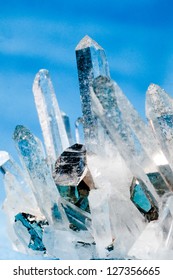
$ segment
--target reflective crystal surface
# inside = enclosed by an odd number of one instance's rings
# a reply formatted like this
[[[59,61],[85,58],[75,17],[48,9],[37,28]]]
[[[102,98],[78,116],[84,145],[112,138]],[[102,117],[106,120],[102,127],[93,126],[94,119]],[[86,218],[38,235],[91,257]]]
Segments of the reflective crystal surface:
[[[173,107],[171,97],[162,89],[157,85],[153,84],[151,84],[148,89],[146,95],[146,115],[155,135],[156,135],[162,149],[162,150],[170,164],[172,169],[173,169],[173,155],[172,151],[173,141]]]
[[[110,76],[109,71],[108,63],[103,48],[100,46],[92,39],[88,36],[85,36],[79,43],[76,48],[76,56],[78,73],[81,101],[83,116],[84,135],[85,139],[85,143],[88,150],[93,150],[97,144],[98,130],[98,121],[96,118],[91,105],[90,86],[92,85],[93,79],[100,75],[104,75],[108,77]]]
[[[41,69],[37,74],[34,81],[33,86],[33,90],[35,102],[43,135],[46,148],[47,156],[50,161],[50,163],[54,163],[57,158],[61,153],[64,149],[71,145],[69,143],[71,140],[71,137],[69,141],[67,133],[70,133],[68,125],[66,119],[66,127],[65,127],[61,112],[55,95],[53,86],[50,78],[49,73],[46,69]]]
[[[22,163],[28,173],[31,183],[32,189],[40,209],[43,214],[49,223],[53,223],[59,220],[59,222],[62,222],[62,215],[60,211],[57,217],[56,221],[53,219],[52,212],[54,205],[59,205],[59,200],[60,196],[58,191],[55,185],[48,166],[45,160],[44,153],[42,146],[40,145],[40,141],[31,133],[29,129],[28,129],[23,126],[16,126],[13,137],[16,145],[17,150]]]
[[[77,119],[74,125],[76,139],[75,143],[69,116],[60,110],[49,74],[48,70],[42,69],[36,74],[33,85],[34,98],[44,139],[43,143],[27,128],[22,125],[17,125],[14,131],[13,138],[21,164],[14,161],[6,151],[0,151],[0,169],[6,193],[6,198],[3,204],[3,209],[6,214],[8,223],[7,230],[14,249],[25,254],[34,255],[56,259],[72,259],[76,260],[97,259],[173,259],[173,148],[173,104],[172,99],[165,91],[155,84],[149,86],[146,96],[146,114],[149,124],[142,120],[138,113],[117,84],[110,77],[107,59],[103,48],[87,35],[79,43],[76,48],[77,67],[81,100],[82,116]]]
[[[114,145],[116,146],[129,168],[135,176],[142,179],[147,182],[147,186],[153,195],[159,200],[155,191],[152,185],[144,173],[144,168],[143,168],[146,164],[150,164],[150,159],[145,152],[143,148],[136,135],[128,125],[128,124],[124,122],[122,115],[117,103],[115,96],[115,91],[114,82],[108,78],[101,76],[94,80],[94,84],[92,94],[92,101],[93,109],[95,113],[100,119],[103,127],[107,132]]]
[[[158,205],[151,193],[148,190],[144,182],[141,180],[134,178],[133,179],[132,184],[130,188],[131,198],[131,199],[136,206],[139,210],[146,218],[148,221],[157,220],[159,215]]]

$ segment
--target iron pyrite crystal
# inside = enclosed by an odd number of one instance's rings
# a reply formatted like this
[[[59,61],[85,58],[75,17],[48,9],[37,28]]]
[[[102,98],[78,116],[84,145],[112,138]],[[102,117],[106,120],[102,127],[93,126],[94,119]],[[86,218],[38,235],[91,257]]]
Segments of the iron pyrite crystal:
[[[144,122],[117,84],[111,78],[105,52],[98,44],[86,35],[76,47],[76,55],[83,116],[78,118],[75,124],[76,134],[76,141],[73,140],[68,116],[60,110],[48,71],[43,69],[38,72],[33,83],[33,90],[35,102],[44,139],[44,144],[27,128],[22,125],[17,125],[14,132],[13,137],[20,160],[20,167],[5,150],[0,152],[0,169],[3,175],[6,197],[3,208],[8,217],[8,230],[14,249],[21,252],[32,255],[40,255],[58,259],[115,259],[119,258],[128,259],[173,259],[173,159],[172,155],[173,145],[173,100],[166,92],[157,85],[151,84],[147,90],[146,99],[146,115],[149,123]],[[80,140],[79,126],[83,125],[84,145]]]

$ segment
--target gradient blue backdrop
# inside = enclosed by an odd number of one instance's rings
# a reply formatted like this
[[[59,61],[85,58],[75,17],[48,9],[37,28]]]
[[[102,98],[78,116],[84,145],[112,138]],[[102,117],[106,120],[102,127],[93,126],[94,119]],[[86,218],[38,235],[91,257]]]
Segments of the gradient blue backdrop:
[[[64,111],[70,116],[72,128],[75,120],[81,113],[75,55],[74,49],[78,42],[87,34],[99,43],[105,50],[109,63],[112,78],[120,85],[124,92],[139,111],[142,117],[145,118],[145,93],[149,84],[153,82],[158,84],[172,94],[173,88],[172,78],[173,74],[173,6],[172,1],[166,0],[118,0],[88,0],[84,1],[74,0],[59,1],[55,0],[8,0],[4,1],[0,0],[0,150],[7,150],[16,160],[17,157],[12,138],[13,130],[17,124],[23,124],[32,130],[38,137],[42,137],[32,92],[32,85],[35,75],[39,69],[44,68],[49,69],[60,107]],[[0,205],[4,197],[3,184],[0,178]],[[2,233],[3,225],[0,230]]]

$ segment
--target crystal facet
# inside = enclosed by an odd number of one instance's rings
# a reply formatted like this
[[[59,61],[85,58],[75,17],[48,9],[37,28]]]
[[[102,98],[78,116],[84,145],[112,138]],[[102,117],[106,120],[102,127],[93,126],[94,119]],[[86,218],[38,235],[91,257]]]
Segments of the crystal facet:
[[[50,224],[55,222],[53,219],[52,209],[54,208],[54,205],[59,205],[59,200],[60,196],[58,191],[55,185],[48,166],[45,160],[44,152],[40,143],[36,137],[31,133],[29,129],[28,129],[23,126],[17,126],[14,132],[14,136],[13,137],[15,141],[19,156],[23,165],[26,169],[28,173],[30,179],[34,194],[38,203],[39,207],[46,218]],[[62,216],[59,210],[59,216],[57,216],[59,221],[62,222]]]
[[[109,71],[108,63],[103,48],[101,47],[93,40],[89,36],[85,36],[79,43],[76,48],[76,55],[78,72],[81,100],[83,115],[83,121],[84,131],[85,143],[88,150],[92,150],[92,146],[98,145],[96,141],[97,137],[98,131],[96,118],[93,112],[91,104],[90,87],[92,85],[93,79],[100,75],[104,75],[108,77],[110,76]]]
[[[159,142],[163,152],[165,155],[173,171],[173,155],[172,151],[173,143],[173,106],[171,98],[166,92],[157,85],[153,84],[151,84],[148,89],[146,95],[146,115],[153,130],[153,131],[157,138]]]
[[[146,99],[146,114],[150,125],[144,122],[117,84],[110,77],[107,60],[103,48],[86,35],[76,47],[76,54],[83,116],[75,121],[76,143],[72,139],[69,117],[60,110],[49,75],[48,71],[43,69],[38,72],[34,80],[33,89],[35,101],[42,130],[46,152],[40,140],[32,134],[30,130],[21,125],[16,126],[13,136],[21,163],[20,167],[6,151],[0,151],[0,170],[2,174],[6,193],[6,198],[3,204],[3,210],[7,213],[8,223],[8,230],[14,249],[26,254],[45,256],[56,259],[167,259],[173,259],[173,156],[172,152],[173,136],[173,100],[158,86],[153,84],[149,86]]]
[[[52,83],[48,71],[42,68],[37,74],[34,81],[33,86],[33,90],[35,101],[43,134],[47,155],[50,160],[50,163],[54,163],[56,159],[61,153],[64,149],[70,146],[69,141],[67,134],[59,107],[54,91]]]
[[[102,125],[108,133],[110,138],[116,146],[122,156],[135,177],[140,178],[146,182],[147,182],[147,186],[151,192],[157,199],[159,202],[159,199],[152,185],[145,174],[143,169],[141,167],[146,165],[150,160],[144,150],[142,146],[137,137],[127,124],[124,122],[115,97],[115,93],[114,82],[108,78],[101,76],[95,79],[92,94],[92,101],[93,109],[95,113],[101,119]]]

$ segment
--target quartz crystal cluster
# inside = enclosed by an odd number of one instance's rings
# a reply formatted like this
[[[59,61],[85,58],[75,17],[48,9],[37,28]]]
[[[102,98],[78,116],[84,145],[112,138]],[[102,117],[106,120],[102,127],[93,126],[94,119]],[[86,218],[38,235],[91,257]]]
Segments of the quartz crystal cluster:
[[[3,205],[4,211],[8,217],[8,230],[14,249],[27,254],[44,256],[57,259],[173,259],[173,101],[169,95],[157,85],[151,83],[146,93],[146,115],[148,122],[144,122],[115,81],[111,80],[108,64],[104,50],[93,40],[86,35],[76,47],[76,55],[82,111],[83,115],[76,120],[75,127],[76,141],[73,140],[68,116],[60,110],[48,71],[43,69],[38,72],[33,83],[33,93],[44,140],[43,144],[29,129],[22,125],[17,125],[14,131],[13,138],[21,164],[16,163],[6,151],[0,151],[0,169],[3,177],[6,194],[6,198]],[[80,133],[82,126],[84,142]]]

